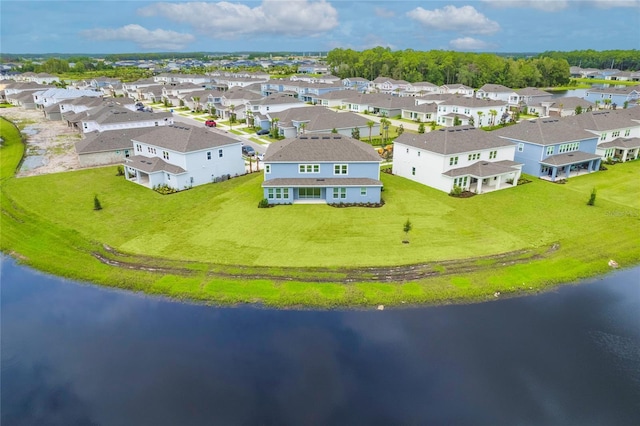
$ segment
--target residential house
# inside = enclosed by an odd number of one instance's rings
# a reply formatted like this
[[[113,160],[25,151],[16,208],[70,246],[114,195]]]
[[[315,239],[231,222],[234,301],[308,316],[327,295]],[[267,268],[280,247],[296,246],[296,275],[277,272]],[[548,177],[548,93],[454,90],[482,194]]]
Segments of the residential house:
[[[167,85],[176,85],[188,83],[195,84],[199,86],[202,86],[211,81],[210,77],[205,75],[191,74],[167,73],[163,73],[157,75],[153,77],[155,83],[161,83]]]
[[[366,93],[362,94],[358,93],[357,95],[346,99],[342,102],[341,108],[357,113],[369,113],[381,116],[392,117],[401,115],[404,108],[414,106],[417,101],[412,98],[395,96],[384,93]]]
[[[10,103],[15,106],[22,106],[29,109],[35,109],[35,103],[32,95],[36,92],[54,88],[54,86],[40,84],[32,82],[13,82],[5,85],[4,89],[0,92],[0,96],[3,102]]]
[[[268,147],[264,159],[264,181],[262,185],[265,199],[271,204],[308,203],[377,203],[381,202],[380,158],[377,152],[368,144],[343,135],[330,133],[326,134],[301,135],[273,143]]]
[[[356,90],[362,92],[366,91],[369,86],[370,81],[364,78],[360,77],[350,77],[342,80],[342,84],[347,88],[352,90]]]
[[[640,85],[635,86],[615,87],[593,87],[587,90],[584,98],[589,101],[594,103],[600,107],[611,108],[627,106],[631,107],[637,105],[640,100]]]
[[[595,108],[595,104],[582,98],[574,97],[561,97],[542,102],[538,105],[534,104],[530,105],[527,112],[530,114],[538,114],[539,116],[564,117],[576,115],[576,111],[587,112]]]
[[[57,104],[62,101],[72,99],[83,97],[103,97],[104,95],[101,91],[89,90],[77,90],[71,89],[52,88],[42,91],[37,91],[33,93],[34,102],[37,108],[43,108]]]
[[[82,167],[91,167],[102,166],[112,164],[120,164],[133,155],[133,144],[132,139],[156,129],[147,127],[145,128],[140,128],[113,130],[101,132],[95,131],[85,134],[83,139],[75,144],[75,150],[78,156],[79,162]]]
[[[79,117],[73,117],[74,122],[79,123],[79,127],[82,133],[89,133],[95,131],[102,132],[102,131],[149,127],[168,126],[173,124],[173,115],[169,112],[158,112],[158,113],[139,111],[133,111],[123,107],[107,105],[81,112]]]
[[[265,116],[266,114],[278,112],[293,108],[297,108],[306,104],[295,97],[280,93],[279,93],[256,100],[251,100],[246,103],[246,109],[252,113],[254,117]]]
[[[172,125],[146,132],[132,138],[133,150],[134,155],[125,160],[125,175],[128,180],[150,188],[166,185],[176,190],[180,190],[245,174],[245,165],[241,150],[242,142],[223,134],[201,127]]]
[[[369,134],[369,129],[372,135],[377,136],[380,131],[380,124],[375,121],[370,129],[368,124],[369,120],[357,114],[349,112],[336,112],[320,106],[306,106],[308,107],[291,108],[280,112],[268,114],[269,122],[266,123],[260,122],[261,128],[268,129],[274,121],[278,129],[278,134],[287,138],[294,137],[300,134],[332,133],[333,131],[344,136],[352,137],[355,128],[360,135],[360,139],[365,139]]]
[[[566,119],[554,118],[543,118],[532,120],[525,120],[515,125],[502,128],[492,132],[516,145],[515,161],[523,163],[523,172],[544,179],[554,181],[561,179],[566,179],[579,175],[598,171],[601,163],[601,157],[596,152],[598,137],[592,133],[579,128]]]
[[[515,90],[502,85],[496,84],[486,84],[476,91],[476,98],[507,102],[511,106],[518,106],[520,97]]]
[[[526,87],[526,88],[514,90],[518,96],[517,102],[521,108],[531,105],[538,105],[543,102],[549,101],[553,98],[553,94],[545,91],[538,88],[532,87]]]
[[[372,81],[369,86],[369,92],[381,93],[388,94],[394,94],[398,95],[400,92],[405,91],[409,87],[410,83],[404,80],[397,80],[386,77],[378,77]]]
[[[409,83],[406,89],[398,94],[401,96],[422,96],[430,94],[436,94],[440,92],[440,87],[432,83],[428,82],[417,82],[413,83]]]
[[[437,105],[434,101],[433,103],[422,103],[416,104],[412,106],[408,106],[402,109],[402,118],[424,123],[429,122],[436,121],[437,117]]]
[[[440,86],[440,89],[439,93],[448,94],[455,94],[465,96],[474,96],[475,91],[473,88],[460,84],[449,84]]]
[[[639,158],[640,144],[640,108],[628,108],[630,109],[606,110],[601,110],[583,114],[567,119],[578,128],[583,129],[595,135],[598,139],[596,154],[600,156],[603,160],[610,159],[623,162]]]
[[[477,98],[458,95],[442,95],[437,102],[437,124],[447,127],[457,125],[474,125],[478,127],[492,126],[509,119],[507,102],[500,100],[493,100],[486,98]],[[434,99],[426,99],[417,98],[416,101],[419,104],[431,102]]]
[[[501,138],[491,132],[487,132],[470,126],[463,126],[418,134],[404,133],[395,139],[394,144],[393,173],[397,175],[445,192],[452,192],[456,186],[463,190],[482,193],[516,186],[521,174],[522,164],[514,161],[515,145],[509,141]]]
[[[191,93],[200,91],[204,90],[204,85],[200,84],[188,83],[178,83],[180,84],[169,85],[165,85],[162,89],[162,99],[163,101],[175,106],[184,106],[184,102],[183,98]]]
[[[213,113],[222,119],[229,119],[233,113],[237,119],[246,119],[246,106],[249,102],[259,100],[264,97],[260,94],[245,88],[238,87],[234,87],[225,92],[213,93],[208,96],[206,105],[207,109],[212,110]]]

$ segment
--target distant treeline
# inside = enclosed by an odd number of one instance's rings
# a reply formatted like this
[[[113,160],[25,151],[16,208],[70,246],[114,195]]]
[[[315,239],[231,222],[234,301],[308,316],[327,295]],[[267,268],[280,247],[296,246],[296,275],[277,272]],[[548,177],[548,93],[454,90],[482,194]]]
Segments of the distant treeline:
[[[613,68],[626,71],[633,71],[640,70],[640,50],[608,50],[604,51],[586,50],[564,52],[558,51],[548,51],[540,54],[538,57],[548,57],[554,59],[565,59],[572,66],[579,66],[583,68],[591,68],[604,69]]]
[[[543,87],[565,85],[570,81],[569,64],[565,58],[537,57],[509,57],[487,53],[472,53],[436,50],[428,51],[418,51],[412,50],[392,51],[388,48],[377,47],[358,52],[350,49],[334,49],[327,53],[327,62],[335,75],[341,78],[360,77],[371,80],[381,76],[412,82],[429,82],[438,85],[459,83],[476,88],[488,83],[499,84],[514,88],[529,87]]]

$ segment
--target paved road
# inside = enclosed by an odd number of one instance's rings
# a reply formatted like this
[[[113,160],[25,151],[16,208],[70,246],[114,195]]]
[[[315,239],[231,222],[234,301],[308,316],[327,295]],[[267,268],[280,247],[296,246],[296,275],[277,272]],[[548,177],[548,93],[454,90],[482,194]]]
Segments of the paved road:
[[[240,140],[243,144],[248,145],[253,147],[256,152],[260,154],[264,154],[266,150],[267,146],[261,145],[249,140],[249,136],[243,135],[239,135],[229,132],[225,130],[226,126],[218,126],[220,127],[210,128],[212,131]],[[203,122],[201,122],[193,118],[180,115],[175,112],[173,114],[174,122],[187,124],[193,126],[202,127],[206,127]]]

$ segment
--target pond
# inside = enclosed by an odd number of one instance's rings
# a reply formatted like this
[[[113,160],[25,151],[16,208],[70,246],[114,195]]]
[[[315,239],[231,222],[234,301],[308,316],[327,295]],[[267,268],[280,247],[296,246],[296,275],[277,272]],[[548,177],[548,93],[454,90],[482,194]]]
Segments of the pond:
[[[3,425],[144,425],[263,424],[292,425],[312,424],[377,425],[412,424],[497,425],[640,425],[640,268],[618,271],[600,279],[564,286],[548,293],[479,304],[370,311],[354,310],[272,310],[253,306],[221,307],[190,304],[77,283],[35,272],[6,257],[2,259],[1,305],[2,346],[1,419]]]

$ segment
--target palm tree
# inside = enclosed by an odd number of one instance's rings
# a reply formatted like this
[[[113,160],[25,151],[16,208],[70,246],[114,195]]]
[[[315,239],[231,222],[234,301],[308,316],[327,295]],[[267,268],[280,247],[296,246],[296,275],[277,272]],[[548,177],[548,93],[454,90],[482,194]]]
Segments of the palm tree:
[[[478,127],[482,127],[482,117],[484,113],[482,111],[478,111],[477,113],[478,117]]]
[[[370,141],[369,141],[371,144],[372,136],[372,128],[374,125],[375,124],[374,121],[370,121],[372,120],[368,121],[366,123],[369,128],[369,137]]]
[[[236,106],[233,104],[232,103],[229,107],[229,112],[230,110],[229,117],[230,129],[231,129],[233,124],[235,121],[235,110]]]
[[[300,134],[304,134],[305,133],[306,125],[308,124],[304,123],[301,123],[298,128]]]
[[[254,119],[253,112],[249,110],[247,110],[245,114],[246,114],[246,119],[248,128],[249,127],[254,127]]]
[[[272,123],[271,136],[272,138],[276,138],[278,133],[278,126],[279,118],[276,117],[272,119]]]
[[[380,121],[381,128],[380,131],[381,135],[383,138],[383,142],[384,144],[387,139],[388,141],[388,133],[389,125],[392,123],[386,117],[382,117]]]
[[[611,100],[609,99],[604,99],[605,109],[609,109],[610,108]]]
[[[490,124],[492,127],[495,123],[495,117],[496,117],[498,113],[497,110],[491,109],[489,112],[490,116],[491,116]]]
[[[194,109],[197,113],[198,112],[201,110],[201,106],[199,100],[200,102],[200,97],[196,97],[198,96],[194,97],[193,96],[194,104]]]

